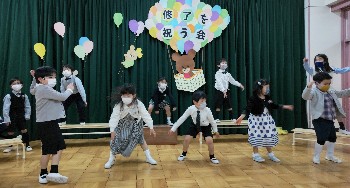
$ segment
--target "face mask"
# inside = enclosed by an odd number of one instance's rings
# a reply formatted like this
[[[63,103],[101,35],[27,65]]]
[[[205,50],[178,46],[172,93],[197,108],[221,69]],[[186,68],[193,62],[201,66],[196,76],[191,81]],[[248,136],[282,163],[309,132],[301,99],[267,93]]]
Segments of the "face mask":
[[[167,84],[163,83],[160,83],[159,86],[159,88],[164,89],[167,87]]]
[[[325,85],[323,86],[318,88],[322,91],[325,92],[327,92],[329,90],[330,86],[331,85]]]
[[[72,74],[71,71],[67,70],[65,70],[61,73],[66,77],[72,76],[70,75]]]
[[[322,62],[315,62],[315,68],[322,71],[323,69],[324,71],[324,63]]]
[[[54,88],[57,82],[56,79],[48,79],[48,85],[53,88],[53,86]]]
[[[199,109],[202,110],[206,107],[207,103],[206,105],[206,102],[204,102],[200,104]]]
[[[269,95],[270,93],[270,89],[268,88],[266,88],[266,91],[265,95]]]
[[[225,70],[228,66],[227,64],[220,64],[220,68],[221,70]]]
[[[132,104],[130,103],[134,100],[132,98],[126,97],[124,98],[122,98],[123,103],[127,105]]]
[[[11,87],[14,91],[18,91],[17,92],[21,90],[23,86],[21,85],[23,84],[14,84],[16,85],[12,85]]]

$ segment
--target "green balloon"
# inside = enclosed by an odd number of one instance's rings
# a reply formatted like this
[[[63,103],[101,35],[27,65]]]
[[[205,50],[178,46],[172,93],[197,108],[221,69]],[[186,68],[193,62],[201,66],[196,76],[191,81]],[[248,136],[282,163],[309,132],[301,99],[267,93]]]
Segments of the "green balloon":
[[[219,37],[222,33],[222,29],[220,28],[218,28],[214,33],[214,38]]]
[[[228,11],[226,9],[222,9],[221,13],[220,14],[220,15],[223,19],[227,17],[228,15],[229,17]]]
[[[119,27],[123,20],[123,17],[121,13],[115,13],[113,17],[114,21],[114,22],[117,26],[118,27]]]
[[[168,0],[167,4],[167,8],[172,9],[173,9],[173,8],[175,1],[176,0]]]
[[[170,44],[170,40],[168,39],[164,39],[163,42],[168,45]]]
[[[84,60],[86,54],[85,53],[84,47],[79,45],[78,45],[74,47],[74,52],[77,56],[83,60]]]
[[[201,42],[201,47],[204,47],[208,42],[207,38],[205,41]]]
[[[201,2],[197,5],[197,9],[202,9],[205,5],[205,3]]]

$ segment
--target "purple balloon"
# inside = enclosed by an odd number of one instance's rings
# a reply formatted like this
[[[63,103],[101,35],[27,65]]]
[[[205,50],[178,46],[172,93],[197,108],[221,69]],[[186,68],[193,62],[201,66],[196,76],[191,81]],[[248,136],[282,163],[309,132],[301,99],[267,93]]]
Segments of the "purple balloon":
[[[219,17],[219,13],[215,11],[213,11],[212,14],[211,21],[214,21],[218,19]]]
[[[185,0],[176,0],[176,2],[179,2],[184,5],[185,4]]]
[[[136,32],[138,29],[138,22],[135,20],[130,20],[129,23],[129,28],[133,33],[137,33]]]
[[[184,48],[186,52],[186,55],[189,51],[189,50],[193,49],[194,45],[192,41],[186,41],[184,45]]]
[[[161,23],[157,23],[156,26],[157,29],[160,30],[165,26]]]

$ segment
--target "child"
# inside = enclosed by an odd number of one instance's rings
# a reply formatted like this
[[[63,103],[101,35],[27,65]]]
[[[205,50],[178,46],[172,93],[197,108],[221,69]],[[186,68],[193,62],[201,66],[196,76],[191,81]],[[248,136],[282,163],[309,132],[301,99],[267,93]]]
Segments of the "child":
[[[116,93],[112,95],[112,99],[114,99],[116,103],[114,107],[110,118],[109,123],[111,134],[110,149],[111,147],[110,155],[109,159],[105,165],[105,169],[110,169],[115,162],[115,155],[120,154],[125,157],[129,157],[137,144],[140,144],[146,156],[146,162],[156,166],[157,163],[152,157],[148,148],[148,146],[144,138],[143,125],[143,121],[147,124],[150,129],[150,135],[152,134],[156,137],[156,133],[153,128],[153,121],[150,115],[147,111],[144,105],[141,101],[136,98],[136,88],[132,85],[127,84],[117,89]]]
[[[229,90],[229,83],[236,86],[241,88],[243,92],[244,86],[240,83],[234,79],[230,73],[226,71],[227,67],[228,67],[227,62],[225,59],[221,59],[218,64],[219,70],[216,72],[215,77],[216,98],[215,106],[216,110],[214,115],[217,123],[219,123],[220,122],[219,117],[220,110],[223,104],[228,110],[230,120],[233,120],[233,115],[231,101],[231,96]]]
[[[10,80],[9,84],[12,90],[12,92],[4,97],[3,102],[4,102],[3,107],[3,111],[4,123],[8,125],[7,129],[9,138],[15,138],[14,134],[16,129],[21,132],[23,143],[26,143],[26,152],[33,151],[29,143],[29,136],[28,132],[26,128],[26,121],[30,119],[31,112],[31,108],[29,100],[27,95],[22,93],[21,90],[23,86],[22,82],[19,78],[15,77]],[[6,149],[2,152],[6,153],[10,152],[14,148],[11,146]]]
[[[328,142],[327,147],[327,151],[326,160],[332,161],[336,163],[341,163],[341,160],[334,156],[334,150],[336,139],[336,133],[333,120],[336,118],[345,118],[345,113],[338,99],[341,98],[350,96],[350,89],[338,91],[332,90],[334,89],[329,89],[330,87],[332,77],[328,73],[324,72],[319,72],[313,76],[313,81],[310,82],[304,90],[301,97],[305,100],[310,100],[310,112],[313,118],[312,122],[316,133],[317,141],[315,144],[315,149],[313,159],[314,164],[320,164],[320,155],[322,151],[323,146],[327,140]],[[315,82],[316,87],[312,88],[312,87]]]
[[[341,74],[346,73],[350,71],[350,67],[338,68],[334,68],[330,67],[328,60],[328,57],[324,54],[317,54],[314,59],[315,72],[313,68],[312,69],[308,63],[308,59],[306,58],[303,59],[303,64],[304,68],[310,75],[314,75],[316,71],[316,73],[321,72],[325,72],[330,74],[332,73]],[[346,130],[342,119],[337,119],[339,124],[339,131],[341,134],[350,135],[350,131]]]
[[[258,152],[258,147],[265,147],[268,152],[268,158],[276,163],[281,161],[276,157],[272,151],[272,147],[276,146],[278,142],[278,134],[276,129],[275,122],[272,117],[271,113],[273,109],[284,109],[293,110],[293,105],[279,105],[274,103],[269,95],[270,92],[269,83],[266,79],[261,79],[255,83],[255,87],[253,91],[253,95],[249,98],[247,106],[245,110],[242,114],[237,120],[237,124],[240,124],[243,119],[246,115],[249,115],[248,122],[248,133],[249,137],[248,141],[253,147],[253,152],[252,157],[254,161],[259,162],[263,162],[265,161]]]
[[[203,91],[196,90],[193,94],[192,98],[194,105],[190,106],[178,120],[174,125],[167,134],[172,135],[181,124],[190,116],[191,116],[193,122],[189,128],[184,140],[183,146],[183,150],[182,154],[178,157],[178,161],[183,161],[186,157],[189,145],[192,139],[197,137],[195,136],[200,132],[202,132],[204,138],[208,146],[210,161],[215,164],[219,164],[219,160],[216,159],[214,155],[214,147],[213,140],[212,127],[216,137],[219,137],[218,129],[215,121],[211,111],[206,105],[206,101],[207,97]]]
[[[62,101],[66,100],[69,96],[73,93],[74,87],[72,83],[67,86],[67,90],[63,93],[60,93],[53,89],[56,84],[56,70],[48,66],[43,66],[36,69],[35,74],[35,78],[38,84],[33,91],[36,101],[36,121],[38,129],[38,135],[41,141],[42,147],[42,154],[40,162],[41,171],[39,177],[39,183],[45,184],[49,181],[60,183],[66,183],[69,178],[58,173],[58,167],[62,152],[66,147],[61,131],[58,124],[58,120],[65,117],[65,113]],[[48,174],[47,168],[50,157],[52,154],[51,166],[51,170]]]
[[[86,118],[85,115],[85,109],[87,105],[86,95],[84,87],[82,84],[81,80],[73,74],[71,73],[74,72],[74,68],[70,65],[64,65],[62,74],[65,76],[61,78],[61,84],[60,89],[62,93],[66,91],[67,86],[71,83],[72,83],[77,87],[73,90],[73,94],[66,100],[63,103],[66,112],[68,108],[73,102],[75,102],[78,110],[79,116],[79,120],[81,125],[85,125]],[[66,118],[61,119],[61,124],[66,124]]]
[[[167,124],[172,126],[173,124],[171,121],[171,106],[173,111],[177,110],[176,109],[176,106],[175,101],[167,86],[167,79],[166,81],[165,77],[162,77],[158,80],[157,85],[159,86],[155,89],[153,94],[149,103],[148,112],[151,114],[154,107],[156,115],[157,114],[159,114],[159,110],[163,110],[163,108],[166,112],[167,118]]]

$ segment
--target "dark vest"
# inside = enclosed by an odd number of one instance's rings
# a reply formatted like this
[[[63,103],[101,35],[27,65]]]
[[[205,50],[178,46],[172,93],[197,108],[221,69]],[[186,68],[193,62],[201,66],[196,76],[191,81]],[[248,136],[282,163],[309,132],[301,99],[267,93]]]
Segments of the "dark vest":
[[[10,112],[10,116],[11,122],[13,118],[25,118],[25,94],[20,93],[20,97],[18,97],[14,94],[12,92],[10,93],[11,99]]]

